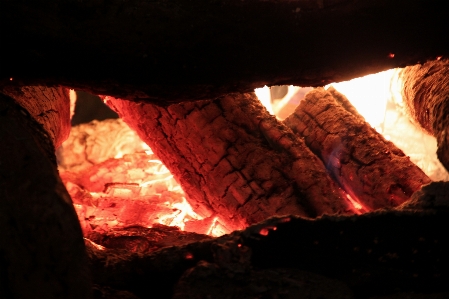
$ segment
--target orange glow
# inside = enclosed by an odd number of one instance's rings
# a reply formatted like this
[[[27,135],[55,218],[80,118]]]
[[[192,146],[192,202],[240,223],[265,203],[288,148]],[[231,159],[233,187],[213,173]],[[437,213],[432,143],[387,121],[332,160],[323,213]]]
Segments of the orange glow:
[[[268,235],[270,231],[271,230],[276,231],[277,229],[277,227],[275,226],[270,226],[262,228],[259,232],[260,235],[264,236],[268,236]]]
[[[94,242],[89,239],[85,238],[83,239],[88,242],[94,247],[98,250],[105,250],[105,247]]]
[[[269,232],[270,231],[266,228],[262,228],[259,232],[260,235],[264,236],[268,236]]]
[[[72,118],[75,112],[75,107],[77,98],[77,94],[76,94],[75,90],[71,89],[69,90],[70,108],[70,118]]]
[[[171,226],[177,226],[182,230],[206,233],[212,236],[220,236],[231,231],[222,225],[217,217],[213,219],[204,219],[195,213],[185,197],[183,190],[169,171],[146,144],[120,120],[109,120],[73,128],[71,136],[58,151],[59,168],[61,177],[72,199],[84,233],[106,230],[113,227],[123,227],[131,225],[138,225],[149,227],[156,223]],[[83,134],[78,134],[78,130],[83,130]]]
[[[436,154],[437,150],[437,144],[436,139],[425,132],[418,126],[411,122],[407,115],[402,98],[403,83],[401,75],[402,69],[393,69],[343,82],[328,84],[325,88],[332,86],[338,91],[345,95],[352,104],[371,126],[387,140],[392,142],[411,158],[409,159],[424,171],[433,181],[449,181],[449,174],[439,161]],[[278,119],[283,119],[292,113],[304,96],[299,94],[312,89],[288,86],[288,94],[278,102],[269,103]],[[354,194],[348,194],[347,197],[353,208],[354,213],[359,214],[367,212],[367,208],[360,204]],[[389,53],[388,57],[395,58],[395,53]],[[283,116],[277,114],[282,110]],[[438,55],[437,60],[443,57]],[[276,105],[281,105],[279,110]],[[335,164],[339,163],[338,158]]]
[[[273,108],[271,104],[271,99],[270,88],[266,86],[263,86],[265,87],[255,89],[255,93],[258,98],[266,108],[270,114],[274,114]]]
[[[368,75],[360,78],[356,78],[352,80],[327,85],[326,87],[332,86],[347,97],[352,104],[365,119],[368,123],[380,133],[382,133],[385,116],[386,106],[388,101],[391,97],[391,79],[395,73],[395,70],[389,70],[380,73]]]
[[[437,146],[436,139],[426,133],[418,126],[411,122],[405,112],[404,105],[402,99],[403,83],[401,77],[401,73],[402,69],[392,69],[386,71],[343,82],[329,84],[326,87],[332,86],[345,95],[367,122],[387,139],[392,142],[398,147],[419,167],[434,181],[445,180],[449,180],[449,174],[441,164],[436,156]],[[278,118],[282,119],[292,113],[303,97],[304,92],[312,88],[295,88],[288,86],[289,92],[279,103],[271,103],[274,108],[273,110]],[[360,212],[362,210],[352,196],[354,210]],[[281,110],[277,110],[275,106],[282,102],[282,118],[277,113]],[[291,95],[290,91],[295,91]]]
[[[390,58],[394,58],[395,56],[395,54],[393,53],[389,53],[388,56]]]
[[[350,196],[352,195],[346,194],[346,196],[354,208],[356,214],[362,214],[360,213],[368,211],[361,203],[355,200]]]
[[[437,148],[436,139],[426,133],[418,126],[411,122],[409,118],[406,114],[402,97],[403,83],[401,75],[402,69],[393,69],[344,82],[330,84],[340,92],[343,93],[370,125],[383,135],[385,139],[391,141],[407,155],[419,167],[434,181],[445,180],[449,180],[449,175],[439,161],[436,154]]]

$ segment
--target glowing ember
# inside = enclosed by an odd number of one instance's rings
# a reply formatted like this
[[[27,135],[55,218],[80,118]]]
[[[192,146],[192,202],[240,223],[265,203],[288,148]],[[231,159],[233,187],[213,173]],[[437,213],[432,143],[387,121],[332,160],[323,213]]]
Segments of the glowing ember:
[[[71,89],[69,90],[70,108],[70,118],[72,118],[75,112],[75,106],[77,98],[77,94],[76,94],[75,90]]]
[[[131,225],[138,225],[149,227],[156,223],[172,226],[176,226],[183,230],[206,233],[216,237],[230,232],[225,227],[221,226],[218,218],[208,219],[203,219],[196,214],[188,203],[180,185],[174,180],[173,176],[155,155],[126,124],[120,120],[107,120],[101,122],[95,121],[91,123],[72,128],[71,136],[58,151],[58,159],[61,178],[71,196],[84,232],[108,230],[113,227],[123,227]]]
[[[346,194],[346,196],[354,207],[355,209],[360,210],[366,210],[359,202],[354,200],[349,194]]]
[[[260,235],[264,236],[268,236],[268,235],[271,230],[276,232],[277,228],[276,226],[269,226],[267,227],[262,228],[259,232]]]
[[[105,250],[105,247],[94,242],[87,238],[84,238],[84,240],[88,242],[94,247],[98,250]]]
[[[270,231],[266,228],[262,228],[259,232],[260,235],[264,236],[268,236],[269,232]]]

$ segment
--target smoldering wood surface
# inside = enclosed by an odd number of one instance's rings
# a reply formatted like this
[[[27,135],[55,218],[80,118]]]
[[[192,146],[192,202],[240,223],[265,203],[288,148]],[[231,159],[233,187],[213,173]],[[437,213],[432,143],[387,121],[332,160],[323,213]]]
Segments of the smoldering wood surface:
[[[156,1],[135,0],[129,1],[61,1],[7,0],[0,3],[0,34],[3,47],[0,75],[0,85],[63,85],[99,94],[105,94],[130,99],[143,99],[163,104],[188,100],[209,99],[230,92],[247,92],[264,85],[292,84],[302,86],[318,86],[392,68],[415,64],[442,55],[449,55],[449,48],[444,38],[447,32],[447,4],[445,0],[424,1],[382,0],[355,1],[345,0],[244,1],[204,0],[187,1],[182,0]]]
[[[437,156],[447,170],[449,167],[449,137],[446,131],[449,126],[449,59],[441,59],[432,61],[414,66],[405,68],[396,76],[396,80],[400,80],[402,89],[402,94],[405,110],[414,122],[419,124],[422,128],[432,135],[436,137],[438,145]]]
[[[12,98],[24,108],[42,125],[52,141],[56,149],[68,138],[70,131],[70,104],[69,91],[67,88],[59,87],[29,86],[14,87],[10,86],[3,89],[2,92]]]
[[[174,104],[166,108],[147,103],[139,103],[107,97],[107,102],[123,119],[151,148],[181,184],[195,212],[205,217],[217,214],[224,221],[234,223],[239,227],[258,222],[274,215],[295,214],[307,217],[314,217],[324,214],[353,213],[353,208],[340,188],[332,181],[323,164],[292,131],[270,115],[253,93],[251,94],[232,94],[213,101],[199,101],[188,103]]]
[[[409,158],[398,148],[369,125],[344,96],[332,88],[328,90],[321,88],[309,92],[293,113],[283,122],[299,136],[304,137],[305,142],[310,149],[322,159],[327,168],[339,184],[356,200],[369,209],[375,209],[393,207],[399,205],[408,200],[413,193],[431,181],[418,166],[411,162]]]
[[[202,240],[212,239],[213,238],[207,235],[190,232],[181,231],[178,227],[174,227],[162,225],[153,224],[151,228],[144,227],[136,225],[125,227],[112,228],[112,229],[104,231],[100,230],[92,231],[84,236],[96,244],[103,246],[110,249],[123,249],[130,253],[148,254],[156,251],[162,248],[173,246],[180,246]]]
[[[327,216],[312,221],[294,216],[268,219],[264,222],[225,236],[174,247],[164,248],[149,254],[138,254],[112,249],[98,250],[94,245],[87,245],[95,284],[129,291],[141,298],[147,298],[160,290],[161,298],[172,298],[173,292],[176,298],[200,298],[207,293],[215,298],[248,298],[259,298],[264,295],[281,294],[289,299],[288,294],[300,294],[306,298],[378,298],[405,298],[415,298],[414,294],[425,294],[431,299],[448,293],[449,240],[445,231],[448,224],[448,183],[438,182],[426,186],[415,194],[410,202],[396,209],[379,211],[357,216]]]
[[[90,292],[90,284],[87,266],[87,259],[80,226],[70,198],[58,175],[52,141],[41,125],[24,109],[7,96],[0,94],[0,254],[0,298],[86,298]]]

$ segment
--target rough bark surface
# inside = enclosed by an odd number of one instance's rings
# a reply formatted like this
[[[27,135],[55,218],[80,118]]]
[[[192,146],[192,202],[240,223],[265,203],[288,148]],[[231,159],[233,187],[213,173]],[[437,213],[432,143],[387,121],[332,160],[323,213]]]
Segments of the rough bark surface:
[[[304,137],[306,144],[319,156],[338,183],[356,200],[363,206],[369,209],[375,209],[393,207],[403,203],[424,184],[430,183],[430,179],[399,149],[392,143],[388,141],[367,123],[354,109],[345,97],[332,88],[327,91],[320,88],[309,92],[292,115],[283,122],[299,136]]]
[[[239,227],[258,222],[274,215],[296,214],[307,217],[314,217],[324,214],[351,213],[353,209],[342,190],[338,188],[327,173],[321,161],[285,126],[268,113],[254,94],[233,94],[210,101],[200,101],[172,105],[166,108],[146,103],[137,103],[125,100],[107,98],[107,102],[139,135],[153,150],[182,185],[194,210],[204,216],[210,216],[216,213],[226,222],[234,223]]]
[[[179,298],[229,298],[392,298],[444,298],[449,292],[447,282],[449,278],[449,259],[447,255],[449,240],[445,232],[449,217],[448,184],[439,182],[428,185],[418,192],[408,204],[394,210],[375,212],[357,216],[328,216],[313,220],[292,217],[274,218],[223,237],[200,241],[180,246],[168,247],[146,254],[131,253],[109,248],[100,250],[90,243],[88,250],[95,283],[132,292],[140,298],[148,298],[156,293],[162,298]]]
[[[405,108],[412,119],[423,127],[427,132],[436,137],[438,144],[437,156],[446,169],[449,169],[449,136],[446,131],[449,126],[449,59],[441,59],[428,62],[423,64],[405,68],[397,75],[397,79],[400,80]]]
[[[0,94],[0,261],[0,298],[71,298],[76,299],[87,298],[90,286],[85,249],[79,223],[70,198],[57,173],[53,145],[46,132],[28,113],[10,98]]]
[[[113,249],[123,249],[130,253],[135,253],[148,254],[162,248],[173,246],[180,246],[202,240],[212,239],[212,237],[202,234],[182,231],[177,227],[153,224],[151,228],[144,227],[135,225],[126,227],[114,228],[108,231],[94,231],[84,236],[99,245]]]
[[[106,94],[129,99],[140,98],[163,103],[214,98],[228,92],[248,92],[265,85],[289,84],[303,86],[315,86],[348,79],[392,68],[415,64],[442,55],[449,55],[449,48],[446,42],[448,9],[446,0],[367,0],[363,1],[343,0],[295,0],[289,1],[241,0],[155,0],[104,1],[2,0],[0,4],[0,34],[3,47],[0,74],[0,85],[12,84],[23,85],[63,85],[85,90],[95,94]]]
[[[68,138],[70,131],[70,103],[69,92],[68,88],[58,87],[32,86],[14,87],[8,86],[1,91],[12,98],[30,113],[36,121],[40,123],[48,134],[53,143],[55,148],[57,148]]]

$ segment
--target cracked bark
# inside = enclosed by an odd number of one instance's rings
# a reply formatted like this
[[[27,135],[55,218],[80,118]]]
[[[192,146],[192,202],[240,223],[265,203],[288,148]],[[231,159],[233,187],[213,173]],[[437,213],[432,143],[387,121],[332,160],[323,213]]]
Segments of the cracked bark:
[[[401,84],[402,96],[406,112],[410,117],[430,134],[436,137],[438,145],[437,156],[447,170],[449,167],[449,136],[446,131],[449,126],[449,61],[448,59],[431,61],[411,67],[407,67],[397,74],[396,78]]]
[[[430,179],[399,149],[371,127],[355,110],[345,97],[332,88],[327,91],[322,88],[318,88],[308,93],[292,115],[283,122],[299,136],[303,137],[306,143],[323,161],[327,168],[342,188],[363,206],[369,209],[376,209],[396,206],[408,200],[412,194],[425,184],[430,183]]]
[[[87,298],[90,286],[85,249],[79,223],[70,198],[58,175],[52,141],[41,125],[35,121],[29,113],[7,96],[0,94],[0,262],[0,298],[22,298],[26,299],[39,298]]]
[[[65,88],[61,87],[29,86],[17,87],[8,86],[1,90],[1,92],[11,97],[31,114],[35,120],[43,126],[52,141],[55,148],[57,148],[68,138],[70,131],[70,105],[69,90]]]
[[[147,103],[139,103],[107,97],[107,102],[139,135],[153,150],[182,185],[194,210],[203,216],[221,215],[221,220],[237,228],[263,220],[274,215],[294,214],[306,217],[315,217],[323,214],[352,213],[353,208],[346,198],[344,192],[335,184],[327,173],[322,163],[290,130],[268,113],[254,94],[233,94],[216,99],[177,104],[165,108]]]

